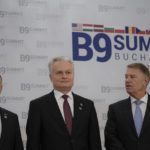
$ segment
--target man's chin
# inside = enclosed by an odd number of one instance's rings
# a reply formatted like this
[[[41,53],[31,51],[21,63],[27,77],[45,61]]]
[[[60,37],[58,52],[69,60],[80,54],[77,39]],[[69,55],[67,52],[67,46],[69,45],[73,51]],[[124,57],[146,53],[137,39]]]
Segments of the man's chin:
[[[69,86],[62,86],[58,88],[59,90],[64,91],[64,90],[69,91],[73,88]]]
[[[128,89],[126,89],[126,92],[131,95],[132,94],[132,90]]]

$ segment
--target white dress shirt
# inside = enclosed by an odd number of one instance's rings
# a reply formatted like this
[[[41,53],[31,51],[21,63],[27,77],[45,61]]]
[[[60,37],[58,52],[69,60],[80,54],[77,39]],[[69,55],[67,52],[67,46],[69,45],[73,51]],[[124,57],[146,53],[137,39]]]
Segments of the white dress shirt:
[[[143,119],[144,119],[145,114],[147,105],[148,98],[148,94],[146,92],[145,96],[140,99],[140,100],[144,102],[139,105],[139,106],[141,110]],[[137,100],[135,98],[131,97],[132,111],[133,117],[134,117],[136,106],[136,104],[134,102]]]
[[[58,105],[63,118],[64,120],[64,116],[63,105],[64,99],[62,97],[64,94],[58,91],[56,90],[54,90],[54,94],[56,101]],[[74,116],[74,112],[73,107],[74,109],[73,105],[74,106],[73,96],[71,91],[66,94],[64,95],[68,95],[69,96],[68,99],[67,99],[70,106],[70,107],[72,114],[72,118]]]

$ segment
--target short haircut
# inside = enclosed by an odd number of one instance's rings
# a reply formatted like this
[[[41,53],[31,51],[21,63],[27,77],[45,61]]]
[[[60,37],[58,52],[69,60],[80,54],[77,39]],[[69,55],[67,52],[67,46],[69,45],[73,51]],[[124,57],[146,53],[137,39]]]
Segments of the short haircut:
[[[66,61],[70,63],[70,65],[71,63],[74,69],[74,65],[73,62],[69,57],[65,56],[58,56],[60,57],[56,57],[51,60],[53,61],[50,61],[48,65],[49,71],[49,73],[52,73],[52,68],[54,63],[57,62],[62,61]]]
[[[133,64],[129,64],[127,67],[129,68],[138,69],[145,75],[150,79],[150,74],[149,70],[144,64],[140,63],[132,63]]]

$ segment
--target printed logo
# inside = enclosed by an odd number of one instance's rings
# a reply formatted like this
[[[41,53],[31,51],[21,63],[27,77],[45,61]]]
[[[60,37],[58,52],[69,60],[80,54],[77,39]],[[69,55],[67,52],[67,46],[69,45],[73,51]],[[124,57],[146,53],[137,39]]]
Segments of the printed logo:
[[[117,60],[122,60],[126,61],[130,60],[135,61],[150,61],[150,56],[148,52],[150,48],[150,29],[142,30],[136,27],[133,27],[127,26],[121,29],[119,28],[110,27],[106,27],[103,25],[88,24],[84,24],[72,23],[72,34],[73,56],[73,60],[76,61],[87,61],[91,60],[95,55],[96,57],[96,61],[99,62],[106,62],[112,59],[119,61]]]

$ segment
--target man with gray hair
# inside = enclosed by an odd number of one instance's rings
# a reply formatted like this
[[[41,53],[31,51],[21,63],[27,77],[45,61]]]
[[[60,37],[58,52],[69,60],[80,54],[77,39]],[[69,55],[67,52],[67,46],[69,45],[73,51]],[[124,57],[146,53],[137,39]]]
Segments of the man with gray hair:
[[[140,63],[134,63],[127,66],[127,70],[125,76],[125,84],[126,90],[129,95],[129,97],[128,98],[110,105],[109,107],[108,114],[108,118],[105,129],[105,144],[106,150],[149,150],[150,148],[150,140],[149,142],[150,136],[150,96],[146,91],[150,78],[150,74],[149,70],[144,64]]]
[[[94,105],[92,101],[75,94],[71,91],[74,81],[74,69],[73,62],[67,57],[56,57],[49,63],[50,79],[53,85],[54,90],[50,92],[50,93],[30,102],[29,112],[28,116],[26,132],[27,132],[27,150],[101,150],[101,146],[100,133],[99,128],[98,121]]]

